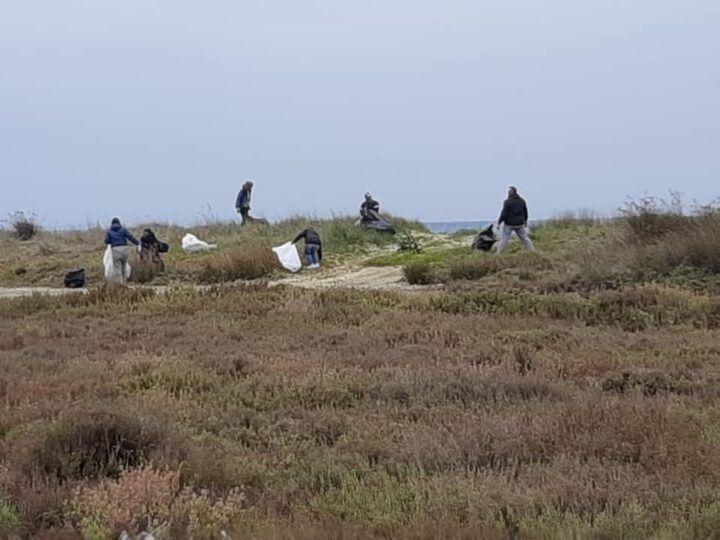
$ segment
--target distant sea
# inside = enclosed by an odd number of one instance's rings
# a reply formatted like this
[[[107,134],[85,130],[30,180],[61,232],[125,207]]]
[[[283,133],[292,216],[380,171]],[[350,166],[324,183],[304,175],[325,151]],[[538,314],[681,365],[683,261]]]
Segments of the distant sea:
[[[487,226],[492,221],[449,221],[447,222],[429,222],[423,223],[434,233],[443,233],[447,234],[459,231],[465,229],[479,230]]]

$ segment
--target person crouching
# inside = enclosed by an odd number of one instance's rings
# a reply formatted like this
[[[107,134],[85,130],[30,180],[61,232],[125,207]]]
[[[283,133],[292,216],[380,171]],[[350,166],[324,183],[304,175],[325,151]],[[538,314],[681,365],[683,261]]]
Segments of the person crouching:
[[[322,243],[319,233],[312,228],[307,228],[296,236],[292,243],[295,244],[304,238],[305,243],[305,248],[304,253],[308,264],[308,268],[314,269],[319,268],[322,260]]]
[[[140,249],[140,243],[121,223],[119,218],[112,218],[111,227],[106,231],[105,240],[105,244],[111,246],[112,258],[116,277],[119,273],[120,280],[123,284],[126,282],[127,268],[130,255],[130,249],[128,242],[132,243]]]

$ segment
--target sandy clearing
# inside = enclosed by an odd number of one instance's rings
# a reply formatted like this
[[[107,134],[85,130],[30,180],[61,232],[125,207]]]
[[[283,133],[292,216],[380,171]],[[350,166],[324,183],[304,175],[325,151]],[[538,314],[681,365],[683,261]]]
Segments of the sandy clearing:
[[[326,270],[320,270],[316,271],[305,269],[299,274],[275,281],[272,285],[287,285],[315,289],[338,288],[351,288],[384,290],[399,289],[413,289],[404,279],[402,268],[397,266],[388,266],[386,267],[342,267]]]

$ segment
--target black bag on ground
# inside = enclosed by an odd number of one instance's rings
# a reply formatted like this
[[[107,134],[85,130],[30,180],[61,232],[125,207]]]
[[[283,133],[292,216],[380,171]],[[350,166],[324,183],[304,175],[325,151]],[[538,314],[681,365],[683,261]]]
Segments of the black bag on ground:
[[[395,227],[380,214],[373,210],[367,209],[365,215],[361,221],[362,226],[374,229],[378,231],[394,235],[396,231]]]
[[[65,288],[81,288],[85,286],[86,279],[85,274],[85,268],[81,269],[73,270],[65,274],[64,282]]]
[[[479,232],[474,239],[472,245],[473,248],[478,250],[487,252],[491,250],[493,246],[497,241],[497,238],[494,232],[492,223],[489,226]]]

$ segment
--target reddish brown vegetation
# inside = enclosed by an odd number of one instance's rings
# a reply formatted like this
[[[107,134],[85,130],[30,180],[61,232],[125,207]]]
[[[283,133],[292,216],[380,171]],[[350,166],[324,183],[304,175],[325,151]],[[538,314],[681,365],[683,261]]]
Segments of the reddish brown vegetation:
[[[720,484],[720,416],[717,412],[720,357],[718,321],[712,299],[685,291],[651,288],[587,296],[519,292],[493,295],[470,288],[426,295],[341,291],[314,292],[277,288],[224,288],[203,292],[175,291],[163,296],[111,287],[78,297],[21,299],[0,303],[0,399],[0,501],[18,514],[12,530],[28,532],[159,527],[175,537],[206,534],[224,527],[235,533],[304,538],[389,536],[435,537],[582,536],[707,536],[720,525],[716,494]]]

